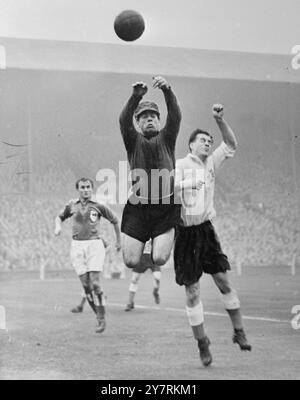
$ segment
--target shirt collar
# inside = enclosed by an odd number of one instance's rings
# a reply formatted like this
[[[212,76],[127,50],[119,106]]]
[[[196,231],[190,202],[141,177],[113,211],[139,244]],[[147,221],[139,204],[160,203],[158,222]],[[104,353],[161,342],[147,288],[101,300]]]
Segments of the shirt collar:
[[[82,206],[86,206],[90,204],[91,203],[91,199],[90,199],[85,202],[82,202],[79,198],[77,202],[78,203],[82,205]]]
[[[201,165],[205,165],[206,163],[207,162],[203,162],[200,158],[196,156],[191,153],[188,153],[187,157],[193,161]]]

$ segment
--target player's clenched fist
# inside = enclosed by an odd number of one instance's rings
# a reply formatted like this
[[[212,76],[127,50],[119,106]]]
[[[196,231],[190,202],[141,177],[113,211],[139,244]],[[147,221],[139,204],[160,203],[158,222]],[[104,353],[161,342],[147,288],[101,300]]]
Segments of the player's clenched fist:
[[[224,108],[222,104],[214,104],[212,108],[213,115],[216,120],[221,120],[223,118],[224,114]]]
[[[157,77],[153,77],[153,88],[158,88],[160,89],[169,88],[169,85],[165,78],[164,78],[160,76],[155,76]]]
[[[147,93],[148,89],[146,84],[143,82],[137,82],[132,85],[133,87],[133,93],[138,96],[143,96]]]

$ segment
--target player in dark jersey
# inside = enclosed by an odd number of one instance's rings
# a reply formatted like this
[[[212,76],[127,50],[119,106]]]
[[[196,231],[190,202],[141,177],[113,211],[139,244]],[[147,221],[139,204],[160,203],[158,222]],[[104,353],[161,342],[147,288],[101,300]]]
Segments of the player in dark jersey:
[[[105,310],[104,297],[100,282],[100,274],[102,271],[105,254],[105,250],[103,242],[100,235],[100,220],[102,216],[113,224],[116,235],[116,247],[119,251],[121,247],[120,231],[117,217],[114,214],[108,207],[92,200],[93,188],[93,180],[86,178],[81,178],[76,183],[76,188],[79,194],[79,198],[71,201],[66,205],[64,209],[55,219],[55,235],[61,234],[61,223],[72,216],[73,220],[72,235],[73,238],[71,246],[71,262],[79,277],[85,292],[87,300],[97,317],[98,324],[96,330],[97,334],[103,332],[105,328]]]
[[[138,82],[133,85],[133,92],[122,112],[119,119],[121,132],[127,153],[132,176],[132,193],[124,208],[121,227],[124,237],[123,255],[126,266],[134,269],[140,262],[145,242],[152,238],[152,259],[155,265],[164,265],[169,258],[174,239],[174,226],[180,221],[180,205],[175,204],[174,195],[175,146],[181,120],[181,112],[175,96],[170,86],[164,78],[156,76],[153,80],[153,87],[161,89],[164,95],[168,113],[164,128],[160,130],[160,112],[156,103],[148,101],[140,102],[148,90],[147,85],[142,82]],[[138,129],[134,126],[133,118],[134,116]]]

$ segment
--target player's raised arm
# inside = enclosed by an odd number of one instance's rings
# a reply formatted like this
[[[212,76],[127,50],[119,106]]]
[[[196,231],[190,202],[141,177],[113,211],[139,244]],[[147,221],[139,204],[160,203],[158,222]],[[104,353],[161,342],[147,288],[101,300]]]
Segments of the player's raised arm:
[[[217,124],[221,132],[223,140],[232,150],[236,150],[237,146],[237,142],[236,137],[232,129],[229,125],[224,118],[224,109],[223,105],[219,104],[214,104],[212,108],[213,117],[214,117]]]
[[[165,78],[161,77],[162,76],[158,76],[153,78],[153,87],[161,89],[164,95],[167,108],[168,115],[167,116],[166,125],[162,131],[169,140],[175,144],[177,136],[179,132],[180,125],[181,119],[181,111],[176,97],[171,87]]]
[[[134,112],[138,105],[140,101],[147,92],[148,89],[146,84],[143,82],[137,82],[133,84],[133,91],[131,96],[124,107],[120,115],[119,120],[120,128],[126,148],[130,145],[131,140],[135,138],[138,133],[135,128],[133,122],[133,118]]]

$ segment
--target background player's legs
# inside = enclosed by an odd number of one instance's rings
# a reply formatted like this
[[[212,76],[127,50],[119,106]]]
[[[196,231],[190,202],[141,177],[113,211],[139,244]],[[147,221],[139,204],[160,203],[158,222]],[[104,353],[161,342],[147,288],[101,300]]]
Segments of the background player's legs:
[[[186,292],[186,310],[188,319],[193,332],[194,337],[198,342],[198,346],[201,360],[204,366],[210,365],[212,361],[212,357],[209,348],[210,341],[209,340],[205,333],[204,326],[204,315],[202,303],[200,297],[200,282],[198,282],[189,286],[185,286]]]
[[[153,271],[153,294],[155,301],[156,304],[159,304],[160,302],[159,290],[161,277],[161,272],[159,271]]]
[[[168,261],[174,242],[175,230],[173,227],[172,229],[156,237],[152,240],[152,259],[155,265],[163,266]]]
[[[81,313],[83,310],[86,300],[86,295],[84,290],[82,290],[81,296],[81,300],[79,304],[73,308],[71,310],[72,313]]]
[[[85,274],[79,276],[81,282],[84,290],[85,292],[86,298],[93,311],[96,313],[96,310],[93,297],[92,290],[90,283],[89,273],[85,273]]]
[[[105,328],[105,301],[103,292],[101,288],[100,281],[100,272],[96,271],[94,271],[89,273],[90,283],[93,291],[93,295],[96,312],[97,317],[98,321],[98,326],[96,330],[99,333],[103,332]]]
[[[243,327],[242,316],[240,308],[240,302],[237,295],[236,291],[231,287],[228,276],[227,272],[220,272],[212,275],[214,280],[222,295],[222,301],[230,317],[234,330],[233,341],[240,345],[241,350],[251,350],[251,346],[247,342],[246,336]]]
[[[129,288],[129,295],[128,302],[126,306],[125,311],[131,311],[134,307],[134,301],[135,295],[137,291],[138,287],[138,282],[140,278],[141,275],[142,274],[134,271],[132,273],[131,282]]]
[[[129,268],[133,268],[137,266],[140,262],[141,257],[144,249],[144,243],[126,234],[124,234],[123,241],[123,257],[125,265]]]

